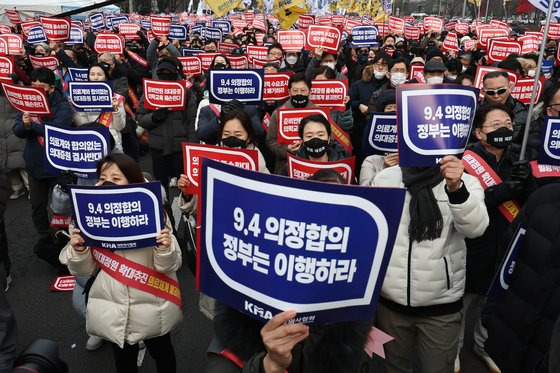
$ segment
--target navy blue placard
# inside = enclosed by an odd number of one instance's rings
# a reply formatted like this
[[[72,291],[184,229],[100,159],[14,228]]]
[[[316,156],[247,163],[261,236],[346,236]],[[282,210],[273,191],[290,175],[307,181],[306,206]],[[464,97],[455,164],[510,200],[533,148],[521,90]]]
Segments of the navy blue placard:
[[[373,25],[367,26],[356,26],[352,28],[351,33],[352,37],[352,41],[350,45],[353,48],[378,46],[378,42],[377,39],[378,35],[378,31],[377,26]]]
[[[142,28],[146,30],[151,30],[151,24],[150,20],[141,20],[140,23]]]
[[[202,26],[198,25],[199,26],[193,26],[191,30],[191,34],[198,33],[202,36],[203,31],[205,27],[206,26]]]
[[[209,72],[209,85],[210,89],[209,94],[210,102],[215,103],[222,104],[234,99],[240,100],[243,104],[258,104],[262,99],[264,88],[264,69],[258,69],[231,70],[221,69],[211,69]]]
[[[45,172],[55,174],[61,171],[71,171],[81,178],[97,178],[96,171],[97,162],[110,152],[110,135],[108,127],[88,128],[61,128],[50,125],[45,125],[45,153],[47,162],[45,162]]]
[[[41,27],[43,26],[34,26],[29,29],[28,34],[27,42],[30,44],[35,44],[40,43],[47,42],[47,38],[43,28]]]
[[[399,165],[404,166],[437,166],[443,157],[450,155],[459,155],[463,153],[467,144],[476,110],[479,90],[471,87],[453,84],[407,84],[398,86],[396,94],[398,111],[397,120],[398,145],[399,149]]]
[[[148,247],[156,245],[156,236],[161,232],[163,225],[163,214],[161,188],[161,182],[148,182],[121,186],[69,186],[74,219],[87,246],[116,250],[134,249]]]
[[[70,81],[75,82],[86,82],[89,80],[88,73],[88,69],[86,68],[67,68],[67,69],[69,76]]]
[[[74,107],[79,111],[91,112],[92,111],[113,111],[112,100],[113,96],[112,87],[112,82],[69,82],[69,86],[68,90],[70,98]]]
[[[104,17],[102,13],[98,13],[91,15],[89,18],[90,22],[90,26],[93,31],[98,31],[104,28],[105,24]]]
[[[120,23],[129,23],[129,21],[128,16],[116,16],[118,17],[113,17],[111,20],[111,27],[115,28],[119,26],[117,25]]]
[[[214,28],[206,27],[203,30],[203,36],[202,34],[203,39],[217,41],[222,41],[222,30],[218,28]]]
[[[183,25],[174,25],[173,23],[170,27],[169,36],[168,34],[169,39],[174,39],[181,40],[183,41],[187,39],[187,27]]]
[[[541,69],[542,75],[551,75],[554,67],[554,60],[543,60],[541,65]]]
[[[389,153],[395,153],[398,151],[397,140],[396,114],[376,113],[372,113],[369,119],[369,122],[364,133],[362,151],[364,155],[386,155]]]
[[[226,35],[230,33],[232,28],[231,23],[230,21],[224,20],[213,20],[212,23],[211,27],[214,28],[220,29],[222,31],[222,35]]]
[[[189,56],[196,55],[199,53],[203,52],[203,50],[195,49],[191,49],[181,48],[182,56]]]
[[[560,117],[545,117],[545,127],[542,135],[541,146],[538,155],[538,164],[555,165],[560,165]]]
[[[80,27],[72,26],[70,32],[70,38],[64,43],[69,44],[83,44],[84,42],[84,36],[83,31]]]
[[[507,252],[496,274],[487,293],[487,298],[493,299],[501,297],[505,291],[509,288],[511,277],[514,271],[516,261],[519,256],[520,252],[526,232],[525,228],[519,225],[511,241]]]
[[[316,323],[372,319],[392,250],[403,207],[405,190],[397,188],[367,188],[328,183],[311,182],[250,171],[202,158],[202,189],[201,208],[202,222],[199,276],[198,280],[201,291],[257,319],[265,321],[278,312],[293,309],[299,312],[296,321]]]

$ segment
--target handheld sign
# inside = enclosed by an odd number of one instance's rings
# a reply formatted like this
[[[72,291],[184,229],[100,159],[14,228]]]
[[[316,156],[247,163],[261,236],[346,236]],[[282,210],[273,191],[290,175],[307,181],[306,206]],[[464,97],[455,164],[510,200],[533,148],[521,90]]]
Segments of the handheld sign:
[[[169,33],[171,24],[171,20],[169,17],[161,16],[151,16],[150,18],[150,22],[151,30],[155,36],[167,36]]]
[[[4,48],[0,52],[9,55],[21,55],[21,49],[23,49],[23,39],[22,35],[16,34],[0,34],[0,39],[3,43]]]
[[[112,102],[113,94],[111,85],[106,82],[86,82],[69,82],[69,97],[72,102],[72,105],[79,111],[90,112],[94,112],[103,111],[101,112],[113,111],[113,107]]]
[[[222,30],[218,28],[216,28],[204,27],[203,30],[202,37],[207,40],[220,41],[222,41],[223,37]]]
[[[459,50],[459,45],[458,41],[457,34],[453,32],[449,32],[445,38],[443,44],[443,48],[447,49],[449,51],[454,52],[458,52]]]
[[[245,56],[231,56],[229,57],[228,57],[231,64],[231,68],[234,69],[239,70],[248,69],[248,58]]]
[[[192,74],[193,76],[197,76],[202,74],[202,66],[200,58],[199,58],[195,56],[188,56],[184,57],[176,57],[181,61],[183,69],[183,73],[186,75]]]
[[[157,245],[156,238],[160,233],[164,225],[161,190],[161,184],[158,181],[120,186],[81,186],[73,185],[69,186],[74,218],[77,226],[80,230],[86,246],[116,250],[134,249],[148,247]]]
[[[313,80],[309,99],[317,106],[331,108],[331,110],[346,110],[346,104],[344,104],[344,98],[348,96],[348,83],[347,79],[342,79],[332,80]]]
[[[306,43],[306,35],[303,31],[299,30],[277,30],[277,41],[282,45],[284,52],[300,52],[305,47]]]
[[[546,123],[546,127],[542,137],[541,146],[538,156],[538,163],[540,164],[557,166],[560,165],[560,117],[545,117]]]
[[[506,39],[509,35],[509,30],[508,30],[501,28],[483,28],[479,30],[479,42],[482,47],[487,47],[490,39],[492,39],[500,37],[506,37]]]
[[[218,51],[219,53],[223,53],[227,55],[231,54],[233,51],[234,50],[238,48],[238,45],[232,43],[222,42],[218,42]]]
[[[397,134],[396,115],[392,114],[378,113],[372,113],[368,124],[365,131],[365,135],[363,141],[362,152],[366,155],[385,155],[398,152],[397,139]]]
[[[264,75],[264,85],[263,100],[267,101],[272,100],[285,100],[289,97],[289,93],[288,84],[291,74],[287,73],[271,73]]]
[[[51,125],[45,125],[45,154],[47,161],[45,164],[45,168],[48,173],[55,174],[61,171],[71,171],[81,178],[97,178],[97,162],[109,153],[110,149],[110,135],[108,127],[84,128],[75,128],[69,129],[56,127]]]
[[[334,53],[334,54],[338,53],[338,49],[340,44],[341,35],[341,31],[335,27],[315,25],[310,25],[307,31],[306,50],[313,50],[317,48],[324,48],[325,52]]]
[[[423,20],[424,29],[428,31],[430,30],[438,32],[441,32],[443,25],[443,19],[438,18],[434,17],[425,17]]]
[[[125,39],[130,40],[140,40],[140,38],[137,34],[137,33],[141,28],[139,24],[131,23],[119,23],[118,28],[120,36],[121,35],[125,37]]]
[[[63,42],[70,38],[70,34],[71,26],[71,22],[70,18],[60,18],[44,17],[40,17],[41,24],[49,41],[58,42]]]
[[[299,29],[303,30],[307,30],[309,27],[315,23],[315,17],[312,15],[307,15],[303,14],[305,15],[300,15],[298,21]]]
[[[42,57],[38,57],[31,55],[29,55],[29,59],[34,69],[35,68],[36,69],[40,67],[44,67],[48,68],[52,70],[56,70],[59,65],[59,61],[58,61],[57,57],[53,56]]]
[[[203,158],[208,158],[234,166],[254,171],[259,170],[258,155],[258,150],[235,149],[224,147],[204,144],[184,143],[182,145],[183,151],[184,171],[190,183],[186,189],[186,193],[191,194],[199,194],[201,190],[200,188],[201,172],[201,163]]]
[[[373,25],[367,26],[357,26],[352,28],[351,32],[352,38],[351,47],[355,48],[368,47],[374,47],[379,45],[377,39],[378,35],[378,31],[377,27]]]
[[[344,180],[345,184],[350,185],[354,181],[355,157],[346,158],[338,161],[326,162],[317,162],[292,156],[291,154],[288,154],[288,176],[292,178],[305,180],[312,176],[316,172],[322,169],[332,169],[341,175]]]
[[[392,16],[389,16],[388,26],[390,31],[391,32],[399,34],[403,34],[404,32],[405,23],[404,19]]]
[[[76,44],[80,45],[84,43],[84,36],[83,31],[81,28],[74,26],[71,27],[70,38],[64,43],[67,44]]]
[[[279,144],[291,144],[300,139],[298,131],[301,120],[306,117],[318,114],[323,115],[326,119],[330,120],[330,110],[325,108],[303,108],[299,109],[285,108],[281,108],[277,109],[277,138]]]
[[[30,44],[45,43],[47,42],[47,38],[43,29],[42,26],[35,26],[28,29],[27,42]]]
[[[539,46],[540,44],[539,37],[535,35],[526,35],[518,38],[518,42],[522,43],[521,44],[521,54],[536,53],[538,53]]]
[[[405,30],[405,37],[408,39],[415,40],[419,40],[420,36],[420,28],[418,27],[406,27]]]
[[[243,104],[258,104],[263,99],[264,81],[264,72],[262,69],[256,70],[230,70],[220,69],[216,70],[212,69],[209,74],[209,92],[210,102],[222,104],[234,99],[240,100]]]
[[[488,52],[488,56],[491,62],[497,62],[505,60],[510,54],[520,54],[522,50],[521,44],[517,41],[500,40],[496,39],[490,39],[489,42]]]
[[[202,70],[207,71],[211,65],[212,61],[217,54],[218,56],[218,53],[208,52],[204,52],[202,53],[198,53],[196,56],[201,59]]]
[[[90,24],[92,31],[98,31],[104,28],[105,28],[105,22],[104,17],[102,13],[96,13],[89,16]]]
[[[268,47],[260,46],[248,45],[246,49],[247,55],[248,58],[251,63],[254,59],[264,60],[267,60],[268,56]]]
[[[213,21],[212,22],[211,27],[214,28],[220,29],[223,35],[226,35],[230,33],[232,29],[231,22],[226,20],[215,20]]]
[[[167,108],[170,110],[184,110],[186,103],[186,88],[185,81],[168,81],[148,79],[143,79],[144,105],[145,108],[151,110],[155,110],[159,108]]]
[[[535,95],[535,102],[539,102],[539,99],[543,90],[545,79],[543,76],[540,76],[537,84],[537,88],[536,92],[533,92],[534,78],[529,78],[519,79],[514,87],[511,92],[511,96],[523,103],[527,105],[530,104],[531,98]]]
[[[171,25],[169,31],[169,39],[173,40],[175,39],[183,41],[187,39],[187,27],[183,25]]]
[[[28,22],[23,22],[21,25],[22,32],[24,36],[28,37],[29,35],[29,31],[32,27],[41,26],[41,23],[38,21],[32,21]],[[46,35],[45,38],[46,40]]]
[[[9,56],[0,56],[0,76],[3,77],[7,77],[11,74],[13,73],[13,66],[14,62],[13,57]]]
[[[118,35],[114,34],[98,34],[95,40],[94,48],[96,52],[100,54],[106,52],[118,54],[123,54],[124,47],[124,43],[122,38]]]
[[[19,24],[22,22],[21,17],[18,11],[16,10],[5,10],[5,13],[8,18],[12,24]]]
[[[199,290],[263,322],[272,318],[278,312],[293,309],[298,313],[297,318],[289,322],[320,323],[353,320],[370,320],[373,316],[392,250],[403,205],[405,190],[397,188],[359,188],[328,183],[311,182],[248,171],[203,159],[203,189],[201,201],[201,246],[197,276],[197,283]]]
[[[477,88],[481,91],[479,97],[482,98],[484,97],[482,92],[483,86],[483,79],[486,74],[492,71],[503,71],[507,73],[509,78],[510,83],[514,86],[516,85],[518,78],[516,74],[508,70],[503,69],[495,67],[478,66],[475,76],[475,80],[473,84],[473,87]]]
[[[51,114],[49,103],[44,90],[36,87],[26,87],[13,85],[2,82],[1,85],[6,97],[11,105],[16,109],[22,112],[26,112],[33,115],[42,116],[50,116]]]
[[[89,81],[88,73],[88,69],[86,68],[67,68],[68,73],[70,81],[73,82],[85,82]]]
[[[398,113],[397,118],[397,127],[399,151],[399,165],[404,166],[436,166],[445,155],[459,155],[463,153],[467,144],[476,110],[478,89],[466,86],[441,84],[435,85],[419,85],[399,85],[396,92]]]
[[[426,81],[424,75],[424,65],[411,65],[410,68],[410,79],[415,79],[420,83],[425,83]]]

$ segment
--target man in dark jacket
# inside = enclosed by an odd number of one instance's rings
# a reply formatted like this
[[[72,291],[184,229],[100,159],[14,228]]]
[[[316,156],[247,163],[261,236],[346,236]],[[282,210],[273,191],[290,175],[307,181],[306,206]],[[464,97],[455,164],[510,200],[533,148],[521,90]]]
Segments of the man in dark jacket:
[[[39,240],[34,247],[34,251],[38,257],[46,261],[61,271],[65,272],[65,266],[61,265],[58,259],[60,248],[53,240],[50,229],[50,222],[48,216],[48,201],[49,193],[57,182],[57,177],[51,174],[47,174],[44,169],[44,164],[46,160],[43,142],[44,136],[44,124],[48,123],[58,126],[71,127],[72,121],[72,110],[61,90],[55,87],[55,74],[47,68],[39,68],[32,71],[30,75],[32,86],[45,89],[52,114],[53,115],[42,123],[35,122],[29,113],[18,113],[14,121],[13,132],[18,137],[26,139],[24,155],[29,178],[29,192],[32,209],[32,218],[34,226],[39,235]]]

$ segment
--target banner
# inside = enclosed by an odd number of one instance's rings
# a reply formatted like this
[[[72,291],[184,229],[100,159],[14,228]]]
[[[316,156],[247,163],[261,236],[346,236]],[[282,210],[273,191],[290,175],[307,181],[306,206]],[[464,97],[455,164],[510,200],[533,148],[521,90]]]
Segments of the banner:
[[[516,85],[518,79],[516,74],[510,71],[503,69],[495,67],[478,66],[477,71],[475,75],[475,80],[472,86],[480,90],[480,98],[484,97],[482,92],[483,84],[483,79],[486,74],[492,71],[503,71],[507,73],[509,78],[510,83],[514,86]]]
[[[540,76],[537,84],[537,88],[536,92],[533,92],[534,78],[527,78],[518,80],[515,86],[511,92],[511,96],[525,104],[529,106],[532,96],[535,96],[535,102],[538,102],[543,90],[545,79],[543,76]]]
[[[44,17],[40,17],[41,24],[49,41],[58,42],[63,42],[70,38],[71,21],[70,18],[60,18]]]
[[[541,148],[538,155],[538,164],[560,166],[560,117],[545,117],[546,125],[541,142]]]
[[[185,76],[192,74],[193,76],[197,76],[202,75],[202,64],[200,58],[199,58],[195,56],[189,56],[185,57],[179,56],[181,57],[176,57],[181,61],[183,69],[183,72]]]
[[[215,17],[220,17],[228,13],[232,10],[239,6],[242,0],[205,0],[206,4],[211,8],[214,13]]]
[[[278,44],[279,43],[282,45],[284,52],[301,52],[304,48],[306,44],[306,35],[303,31],[299,30],[278,30],[276,36]]]
[[[500,40],[494,39],[489,39],[488,56],[491,63],[498,62],[505,60],[510,54],[520,54],[522,50],[520,43],[516,41]]]
[[[28,44],[48,43],[48,41],[45,33],[42,27],[43,26],[35,26],[28,29],[27,40]]]
[[[288,84],[291,74],[289,73],[271,73],[269,74],[264,74],[264,85],[263,100],[268,101],[272,100],[279,101],[285,100],[289,98],[289,93]]]
[[[121,250],[143,248],[157,245],[156,238],[164,226],[164,213],[162,205],[161,183],[156,181],[122,186],[87,186],[69,185],[74,221],[84,240],[84,245],[113,250]]]
[[[261,102],[263,98],[264,82],[264,72],[262,69],[258,70],[238,70],[214,69],[209,71],[209,94],[210,102],[222,104],[234,99],[238,100],[245,104],[257,104]]]
[[[148,79],[144,78],[143,81],[144,103],[144,107],[149,110],[155,110],[159,108],[167,108],[172,111],[177,110],[184,110],[186,103],[186,90],[185,81],[168,81]]]
[[[526,232],[525,228],[519,225],[510,243],[506,254],[502,261],[498,271],[495,276],[487,293],[487,297],[490,299],[495,299],[501,297],[505,291],[509,288],[511,277],[514,271],[515,265],[519,256],[520,252]]]
[[[128,53],[129,58],[133,60],[140,65],[144,67],[148,67],[149,65],[148,61],[142,57],[138,54],[129,50],[126,50],[127,55]]]
[[[124,42],[121,36],[114,34],[98,34],[95,40],[94,48],[96,52],[100,54],[106,52],[117,54],[123,54],[124,46]]]
[[[105,127],[87,128],[61,128],[45,124],[44,128],[45,134],[45,154],[47,162],[45,162],[45,171],[50,174],[56,174],[62,171],[71,171],[77,176],[81,178],[86,178],[97,179],[97,162],[110,152],[110,137],[109,128]]]
[[[552,1],[553,10],[552,11],[552,17],[556,17],[557,19],[560,14],[560,4],[558,1],[546,0],[529,0],[530,3],[534,6],[542,11],[546,14],[547,14],[549,7],[550,9],[551,1]]]
[[[174,40],[174,39],[178,40],[183,41],[187,40],[187,35],[188,35],[187,31],[187,27],[183,25],[171,25],[169,29],[169,36],[168,34],[169,39]]]
[[[17,110],[39,116],[50,116],[51,114],[49,103],[44,90],[39,88],[31,87],[18,86],[1,82],[2,88],[6,97],[12,106]]]
[[[392,16],[389,17],[388,25],[390,32],[399,34],[403,34],[404,32],[405,23],[404,19]]]
[[[104,17],[102,13],[96,13],[89,16],[90,26],[93,32],[98,31],[105,28],[105,22]]]
[[[253,171],[259,171],[258,154],[258,150],[239,149],[235,149],[224,147],[205,144],[182,143],[183,153],[184,174],[188,177],[189,183],[185,191],[188,194],[199,194],[201,190],[200,188],[201,174],[202,166],[201,168],[202,159],[207,158],[241,168]]]
[[[14,60],[12,56],[0,56],[0,76],[4,77],[8,77],[9,75],[13,73],[14,61]]]
[[[298,317],[290,322],[319,323],[353,320],[370,320],[373,316],[391,253],[403,207],[405,189],[391,188],[358,188],[328,183],[311,182],[247,171],[204,159],[203,164],[203,190],[201,202],[201,245],[197,275],[197,288],[202,292],[265,323],[280,311],[295,309]]]
[[[313,80],[311,91],[309,98],[312,103],[319,107],[327,107],[333,110],[341,111],[346,110],[346,104],[344,104],[344,98],[348,96],[348,79],[330,79],[328,80]]]
[[[352,48],[371,47],[375,47],[379,45],[377,39],[378,35],[378,31],[377,27],[373,25],[367,26],[359,26],[353,27],[351,31],[352,39],[351,46]]]
[[[171,24],[171,20],[169,17],[163,16],[151,16],[150,19],[150,24],[151,30],[155,36],[167,36],[169,33]]]
[[[13,25],[22,23],[21,17],[18,11],[16,10],[5,10],[5,13],[8,18]]]
[[[453,32],[449,32],[445,38],[443,42],[443,48],[449,51],[454,52],[458,52],[459,50],[459,44],[457,36],[457,34]]]
[[[398,112],[397,117],[397,129],[399,149],[399,166],[437,166],[442,158],[448,155],[459,155],[463,153],[467,144],[476,110],[479,90],[469,86],[451,85],[399,85],[396,91]]]
[[[377,113],[372,113],[364,133],[365,135],[363,139],[362,152],[365,156],[374,155],[385,155],[398,152],[397,139],[397,133],[396,114]]]
[[[341,32],[338,28],[326,26],[310,25],[307,31],[306,50],[314,51],[317,48],[324,48],[325,52],[337,54],[340,43],[341,37]]]
[[[303,108],[299,109],[285,108],[281,108],[277,109],[277,114],[278,118],[277,123],[277,138],[279,144],[291,144],[295,141],[300,139],[298,129],[299,129],[299,125],[302,119],[311,115],[319,114],[330,120],[330,109],[318,108]]]
[[[432,31],[441,32],[443,27],[443,19],[438,18],[434,17],[425,17],[423,20],[424,29],[427,31]]]
[[[89,81],[88,72],[88,68],[67,68],[69,78],[70,82],[85,82]]]
[[[88,112],[113,112],[113,107],[112,102],[113,94],[111,82],[91,82],[70,82],[69,85],[68,94],[73,106],[79,111]]]
[[[318,162],[300,158],[288,154],[287,162],[288,168],[288,176],[292,178],[306,180],[318,171],[322,169],[332,169],[341,175],[344,180],[345,184],[349,185],[353,183],[355,174],[355,156],[337,161],[329,162]]]

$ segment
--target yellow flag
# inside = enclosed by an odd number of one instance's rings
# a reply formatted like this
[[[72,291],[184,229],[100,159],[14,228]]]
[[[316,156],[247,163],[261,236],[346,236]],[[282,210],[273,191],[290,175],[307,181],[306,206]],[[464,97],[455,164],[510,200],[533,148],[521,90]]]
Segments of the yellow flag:
[[[307,11],[306,7],[302,8],[296,6],[286,9],[275,9],[274,12],[275,17],[277,18],[282,29],[286,30],[291,28],[295,23],[298,19],[300,15],[306,13]]]
[[[305,4],[306,0],[274,0],[274,10],[282,10],[301,5]]]
[[[336,4],[337,9],[342,9],[351,10],[353,5],[353,0],[340,0],[342,1],[338,1]]]
[[[220,17],[225,14],[234,9],[243,1],[241,0],[205,0],[208,5],[212,10],[215,14],[216,17]]]

